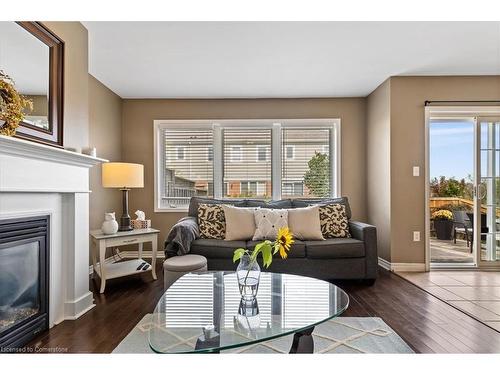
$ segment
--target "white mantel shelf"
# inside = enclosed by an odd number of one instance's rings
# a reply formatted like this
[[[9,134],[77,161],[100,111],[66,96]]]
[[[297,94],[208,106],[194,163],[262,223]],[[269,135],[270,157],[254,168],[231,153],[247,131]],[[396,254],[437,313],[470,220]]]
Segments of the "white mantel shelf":
[[[12,137],[2,136],[0,134],[0,154],[48,161],[70,165],[85,167],[89,168],[97,164],[108,161],[108,160],[66,150]]]
[[[88,271],[89,267],[89,169],[107,160],[11,137],[0,136],[0,219],[44,215],[50,215],[50,234],[49,327],[57,324],[64,320],[76,319],[95,306],[92,294],[89,289]]]

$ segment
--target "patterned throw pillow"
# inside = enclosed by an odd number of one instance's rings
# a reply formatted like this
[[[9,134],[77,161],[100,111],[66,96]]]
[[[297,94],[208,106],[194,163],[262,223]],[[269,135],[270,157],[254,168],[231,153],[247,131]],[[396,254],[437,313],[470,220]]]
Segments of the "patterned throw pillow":
[[[261,208],[254,211],[255,222],[256,226],[256,230],[253,237],[252,241],[257,241],[267,239],[271,240],[275,240],[279,229],[282,227],[288,227],[288,211],[285,209],[269,209]]]
[[[321,229],[322,233],[325,238],[350,238],[351,236],[349,229],[348,218],[347,218],[345,206],[341,204],[329,204],[327,205],[319,206],[319,210]]]
[[[198,209],[198,222],[200,237],[207,239],[225,239],[226,225],[224,211],[222,205],[214,204],[199,204]]]

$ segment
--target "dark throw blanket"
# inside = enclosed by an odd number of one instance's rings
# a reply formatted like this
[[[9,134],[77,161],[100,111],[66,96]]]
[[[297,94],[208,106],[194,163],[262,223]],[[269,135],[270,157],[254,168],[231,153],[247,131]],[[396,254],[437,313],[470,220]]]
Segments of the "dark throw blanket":
[[[178,255],[184,255],[189,253],[191,244],[199,235],[197,219],[194,217],[187,217],[183,218],[174,225],[169,233],[165,242],[165,253],[166,257]]]

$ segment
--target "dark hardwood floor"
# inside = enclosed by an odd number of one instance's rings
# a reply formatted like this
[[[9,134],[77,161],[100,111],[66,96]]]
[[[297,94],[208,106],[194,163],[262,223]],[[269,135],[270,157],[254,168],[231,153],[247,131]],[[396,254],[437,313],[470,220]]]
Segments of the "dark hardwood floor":
[[[369,316],[380,317],[394,330],[418,353],[500,353],[500,333],[464,314],[398,276],[384,270],[380,270],[380,275],[374,286],[368,286],[355,282],[342,281],[337,283],[349,293],[351,304],[343,316]],[[110,353],[140,320],[144,315],[153,311],[157,301],[163,292],[163,282],[161,264],[159,261],[157,273],[159,277],[154,283],[149,276],[107,281],[105,295],[96,294],[97,284],[91,280],[91,287],[94,292],[96,307],[77,320],[63,322],[30,343],[29,347],[58,348],[63,352],[90,353]]]

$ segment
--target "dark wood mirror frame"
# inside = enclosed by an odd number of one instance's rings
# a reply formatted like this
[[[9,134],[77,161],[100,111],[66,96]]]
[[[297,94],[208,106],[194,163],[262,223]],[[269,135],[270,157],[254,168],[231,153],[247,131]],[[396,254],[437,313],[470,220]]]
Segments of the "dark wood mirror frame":
[[[48,100],[48,115],[49,129],[47,130],[34,126],[25,122],[21,122],[16,133],[16,137],[25,139],[58,147],[63,147],[63,110],[64,80],[64,42],[49,30],[40,22],[22,21],[16,23],[49,47],[49,77]]]

